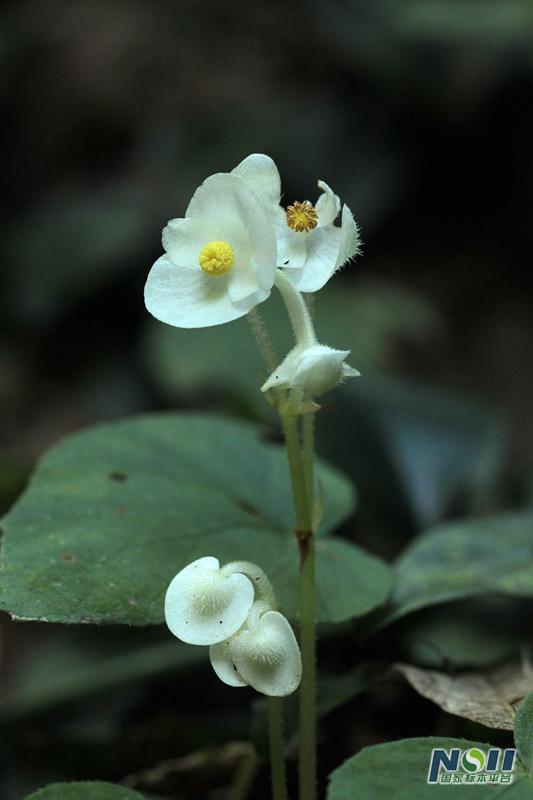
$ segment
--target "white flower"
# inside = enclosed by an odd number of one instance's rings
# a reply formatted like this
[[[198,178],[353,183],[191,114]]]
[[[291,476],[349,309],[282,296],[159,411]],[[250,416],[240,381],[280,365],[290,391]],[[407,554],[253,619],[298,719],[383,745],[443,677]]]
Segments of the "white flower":
[[[170,583],[165,597],[165,616],[167,624],[173,634],[187,643],[198,645],[210,645],[210,659],[216,673],[224,683],[234,687],[250,685],[258,691],[271,696],[284,696],[294,691],[300,683],[302,669],[300,651],[291,627],[285,617],[275,610],[275,597],[269,580],[260,568],[248,562],[232,562],[221,568],[218,559],[208,556],[194,561],[179,572]]]
[[[272,203],[268,188],[261,179],[261,164],[256,164],[255,175],[250,163],[241,169],[243,177],[236,171],[232,174],[219,173],[207,178],[194,194],[183,218],[171,220],[163,231],[162,240],[165,253],[152,267],[145,286],[145,304],[150,313],[159,320],[178,327],[189,328],[212,326],[237,319],[269,297],[274,280],[276,261],[276,242],[272,213]],[[249,184],[258,186],[258,192],[252,191]]]
[[[165,601],[165,617],[167,625],[175,636],[185,642],[198,645],[209,645],[224,641],[238,631],[246,620],[254,600],[254,587],[250,579],[243,574],[221,567],[217,558],[207,556],[194,561],[179,572],[172,580],[167,590]]]
[[[334,224],[341,209],[341,203],[338,197],[325,182],[318,180],[318,187],[323,191],[314,207],[308,200],[303,203],[296,202],[289,206],[284,215],[279,215],[276,227],[278,254],[278,265],[284,269],[299,290],[303,292],[314,292],[322,288],[332,275],[348,261],[359,253],[360,243],[358,227],[348,206],[344,205],[342,209],[340,228]]]
[[[249,189],[261,198],[275,217],[279,208],[281,193],[281,181],[279,173],[274,161],[268,156],[264,154],[252,154],[239,163],[231,172],[245,182]]]
[[[307,347],[300,344],[294,347],[278,367],[270,376],[261,388],[263,392],[273,388],[301,389],[303,397],[318,397],[334,388],[346,378],[358,376],[358,372],[344,362],[350,351],[344,351],[336,350],[325,345],[315,344]]]
[[[277,266],[285,270],[297,288],[303,292],[314,292],[322,288],[332,275],[350,259],[356,256],[360,249],[360,239],[357,225],[350,210],[345,204],[342,208],[340,227],[333,224],[341,211],[341,200],[322,179],[317,182],[322,192],[314,206],[308,201],[292,203],[285,211],[279,206],[280,190],[279,172],[273,161],[267,156],[255,154],[245,159],[232,172],[243,179],[251,190],[262,197],[265,203],[270,205],[275,217],[277,245]]]
[[[260,601],[255,603],[243,628],[227,641],[210,647],[210,657],[213,668],[222,681],[231,686],[240,686],[249,685],[257,691],[266,695],[282,697],[290,694],[297,689],[301,681],[302,667],[300,650],[292,629],[286,618],[279,612],[272,610],[264,602]]]

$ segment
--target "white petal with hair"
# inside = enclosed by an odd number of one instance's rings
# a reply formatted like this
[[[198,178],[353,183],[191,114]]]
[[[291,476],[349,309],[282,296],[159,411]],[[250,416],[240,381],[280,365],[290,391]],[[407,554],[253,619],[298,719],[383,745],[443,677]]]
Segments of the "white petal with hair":
[[[300,684],[302,672],[301,654],[293,631],[287,619],[279,612],[270,610],[257,616],[253,610],[245,627],[230,640],[229,648],[234,666],[240,677],[257,691],[269,696],[286,696],[294,692]]]
[[[168,587],[165,600],[165,617],[167,625],[175,636],[185,642],[197,645],[211,645],[226,640],[238,631],[246,620],[254,600],[254,588],[251,581],[243,574],[237,573],[227,575],[221,571],[218,559],[208,556],[199,559],[188,565],[175,576]]]

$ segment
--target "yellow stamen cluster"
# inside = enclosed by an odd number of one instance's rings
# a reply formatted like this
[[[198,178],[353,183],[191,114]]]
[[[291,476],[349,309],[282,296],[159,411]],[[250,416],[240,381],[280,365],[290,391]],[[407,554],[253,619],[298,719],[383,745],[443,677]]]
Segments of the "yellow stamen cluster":
[[[199,263],[203,271],[210,275],[222,275],[228,272],[232,267],[234,259],[233,249],[229,243],[222,241],[213,241],[206,244],[200,251],[198,258]]]
[[[286,217],[287,225],[293,230],[297,232],[306,232],[315,228],[318,223],[318,217],[317,212],[313,206],[307,201],[301,202],[295,201],[294,204],[289,206],[286,211]]]

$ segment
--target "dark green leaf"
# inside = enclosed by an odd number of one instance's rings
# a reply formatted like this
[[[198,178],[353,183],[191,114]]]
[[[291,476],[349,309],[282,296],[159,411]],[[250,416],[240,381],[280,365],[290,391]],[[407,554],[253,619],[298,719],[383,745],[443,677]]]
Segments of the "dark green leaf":
[[[141,681],[168,674],[176,675],[178,671],[197,666],[202,662],[208,665],[202,648],[189,647],[172,639],[133,650],[121,644],[123,652],[107,658],[96,658],[85,650],[80,650],[79,640],[74,639],[74,647],[68,649],[64,646],[49,654],[44,647],[39,652],[39,662],[34,667],[4,699],[0,711],[0,724],[5,724],[44,713],[52,709],[102,693],[124,688]],[[73,639],[73,631],[69,629],[69,636]]]
[[[499,597],[484,597],[476,600],[467,600],[438,607],[433,607],[413,618],[408,618],[403,625],[402,634],[407,660],[428,667],[446,669],[482,668],[508,660],[532,640],[532,634],[528,627],[529,612],[520,606],[515,599]]]
[[[488,594],[505,594],[518,597],[533,597],[533,513],[516,513],[458,522],[439,527],[417,538],[397,560],[391,610],[387,614],[387,621],[398,618],[414,610],[449,600]]]
[[[486,800],[487,796],[491,798],[508,798],[514,800],[528,800],[532,796],[533,782],[523,771],[517,761],[514,771],[513,784],[496,784],[487,791],[487,783],[467,783],[450,786],[449,784],[439,785],[428,784],[427,779],[432,749],[437,748],[448,750],[455,748],[462,750],[478,747],[486,754],[489,745],[457,739],[428,737],[402,740],[366,748],[348,760],[332,773],[326,800],[353,800],[358,797],[368,800],[384,800],[389,797],[398,800],[440,800],[451,795],[457,800]]]
[[[30,795],[26,800],[142,800],[142,796],[135,791],[108,783],[100,782],[74,782],[70,783],[58,783],[52,784]]]
[[[501,421],[490,409],[459,396],[424,386],[411,385],[389,378],[365,377],[338,391],[333,399],[335,412],[321,415],[318,431],[319,448],[353,477],[360,490],[362,515],[388,529],[393,528],[398,536],[406,528],[420,529],[438,523],[454,500],[468,501],[470,507],[485,503],[501,461],[503,438]],[[339,435],[338,419],[344,420],[342,435]]]
[[[65,439],[43,459],[27,492],[4,520],[3,565],[0,606],[18,618],[68,622],[116,622],[138,625],[160,623],[163,619],[163,596],[172,575],[192,560],[205,555],[216,555],[222,562],[244,558],[260,565],[273,581],[282,609],[293,618],[297,612],[297,548],[291,531],[292,515],[290,484],[284,449],[260,441],[260,430],[249,424],[191,414],[164,414],[95,427]],[[384,602],[390,586],[389,570],[386,564],[343,540],[318,541],[318,619],[337,622],[365,613]],[[318,472],[326,496],[323,534],[342,521],[354,507],[351,487],[340,474],[322,464]]]
[[[520,754],[521,761],[524,768],[528,773],[533,784],[533,693],[531,693],[522,702],[518,710],[515,721],[515,742]]]

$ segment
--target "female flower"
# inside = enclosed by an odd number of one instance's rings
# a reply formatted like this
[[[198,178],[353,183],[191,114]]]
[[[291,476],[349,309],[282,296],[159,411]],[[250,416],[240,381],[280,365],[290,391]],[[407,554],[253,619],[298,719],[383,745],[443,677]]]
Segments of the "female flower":
[[[168,627],[175,636],[185,642],[198,645],[209,645],[223,641],[233,635],[245,622],[254,600],[254,588],[250,579],[242,573],[221,569],[218,559],[208,556],[194,561],[179,572],[172,580],[167,590],[165,601],[165,617]]]
[[[271,209],[258,193],[251,190],[247,181],[235,174],[219,174],[210,177],[196,190],[183,218],[171,220],[163,231],[162,240],[165,254],[156,261],[149,274],[145,288],[145,303],[148,310],[159,320],[178,327],[191,328],[211,326],[231,321],[244,315],[259,303],[268,298],[274,281],[276,261],[276,242]]]
[[[198,645],[210,645],[210,660],[217,675],[223,682],[234,687],[250,685],[259,692],[271,696],[284,696],[294,692],[300,683],[302,670],[300,651],[293,632],[286,618],[276,610],[273,589],[264,572],[257,566],[248,562],[232,562],[221,568],[217,558],[205,557],[193,562],[179,572],[169,584],[165,601],[165,616],[168,627],[175,636],[185,642]]]
[[[215,671],[221,680],[231,686],[242,686],[249,685],[257,691],[270,696],[282,697],[293,693],[300,684],[302,672],[301,656],[297,641],[288,620],[279,612],[271,609],[266,603],[259,601],[254,604],[244,627],[227,641],[210,647],[210,660]]]

